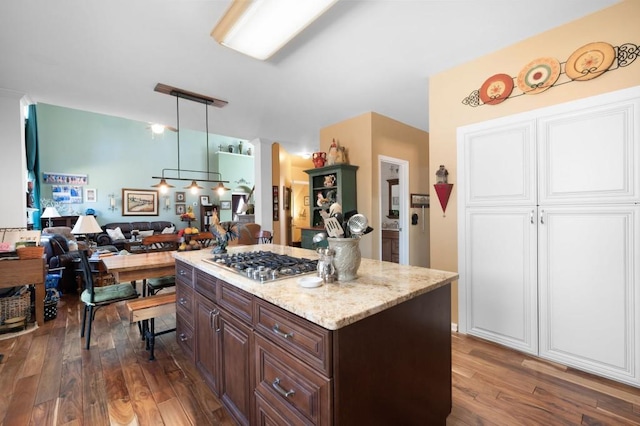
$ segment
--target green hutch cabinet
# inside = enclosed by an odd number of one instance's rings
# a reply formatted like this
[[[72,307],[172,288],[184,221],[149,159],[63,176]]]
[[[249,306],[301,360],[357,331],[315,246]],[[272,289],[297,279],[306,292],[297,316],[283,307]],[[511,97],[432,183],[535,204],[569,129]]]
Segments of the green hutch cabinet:
[[[313,236],[318,232],[324,230],[322,218],[320,214],[321,210],[329,210],[329,206],[335,202],[339,203],[342,207],[343,213],[357,209],[357,196],[356,173],[358,166],[343,164],[336,165],[319,168],[310,169],[305,171],[309,176],[309,184],[310,212],[309,217],[310,219],[309,228],[302,228],[302,248],[314,249]]]

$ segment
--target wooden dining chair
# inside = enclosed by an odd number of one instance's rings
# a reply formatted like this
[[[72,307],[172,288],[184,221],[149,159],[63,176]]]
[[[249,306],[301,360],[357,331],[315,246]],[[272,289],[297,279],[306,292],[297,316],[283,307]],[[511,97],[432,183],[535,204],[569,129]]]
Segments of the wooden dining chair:
[[[146,237],[142,240],[142,244],[146,252],[169,251],[177,250],[183,238],[177,234],[158,234]],[[163,289],[170,288],[175,286],[175,275],[171,275],[155,278],[151,278],[143,280],[143,297],[149,295],[154,295]]]
[[[142,246],[146,252],[163,251],[170,251],[177,250],[179,245],[183,238],[177,234],[157,234],[146,237],[142,239]]]
[[[202,248],[204,248],[212,246],[216,241],[216,237],[210,232],[201,232],[191,237],[191,240],[196,240]]]
[[[255,237],[258,244],[268,244],[272,243],[272,239],[273,239],[271,231],[261,230],[260,231],[256,233]]]
[[[102,287],[94,287],[93,275],[87,255],[87,251],[80,251],[80,270],[84,285],[84,289],[80,297],[82,302],[85,304],[83,313],[81,337],[84,337],[86,332],[86,349],[90,349],[90,343],[92,326],[95,315],[98,308],[122,301],[138,298],[139,296],[134,286],[130,283],[115,284]]]

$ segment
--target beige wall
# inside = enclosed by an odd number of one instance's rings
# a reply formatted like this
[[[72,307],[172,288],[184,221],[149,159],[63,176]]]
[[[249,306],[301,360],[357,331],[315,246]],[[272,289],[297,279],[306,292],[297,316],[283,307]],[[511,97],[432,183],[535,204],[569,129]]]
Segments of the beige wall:
[[[348,148],[350,164],[358,166],[357,177],[357,200],[358,212],[364,214],[369,220],[372,227],[376,228],[376,232],[364,236],[360,246],[363,257],[379,259],[380,245],[379,223],[381,218],[379,208],[380,199],[379,188],[380,174],[378,168],[378,154],[409,161],[409,193],[426,193],[428,189],[428,155],[429,137],[428,133],[379,114],[370,112],[361,115],[321,129],[320,134],[320,150],[327,152],[334,138],[343,146]],[[421,227],[409,226],[410,264],[420,266],[428,266],[429,259],[428,250],[428,238],[422,234]]]
[[[443,163],[449,171],[449,182],[456,184],[456,129],[461,126],[484,121],[634,86],[640,85],[640,59],[628,66],[608,72],[590,81],[574,82],[554,87],[542,93],[511,98],[498,105],[486,105],[473,108],[462,104],[461,100],[474,90],[479,88],[487,78],[497,73],[505,73],[515,77],[524,65],[539,57],[549,56],[557,58],[561,62],[566,61],[573,51],[590,42],[606,42],[616,46],[626,43],[640,43],[640,26],[637,21],[640,16],[640,0],[627,0],[581,19],[541,34],[432,77],[429,86],[430,158],[430,169],[434,170]],[[455,186],[444,218],[438,205],[432,202],[431,227],[431,247],[438,247],[431,252],[431,268],[457,271],[457,192]],[[458,311],[457,283],[452,289],[452,321],[457,323]],[[437,203],[435,193],[431,190],[431,198]]]

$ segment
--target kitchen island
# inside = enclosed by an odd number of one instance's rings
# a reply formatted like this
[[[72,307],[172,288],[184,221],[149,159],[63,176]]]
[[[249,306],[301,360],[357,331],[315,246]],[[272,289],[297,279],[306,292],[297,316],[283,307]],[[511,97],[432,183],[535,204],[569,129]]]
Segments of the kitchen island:
[[[177,331],[178,342],[193,359],[205,380],[240,424],[313,424],[332,425],[445,424],[451,405],[450,283],[458,277],[455,273],[363,259],[356,279],[351,282],[326,284],[317,288],[302,288],[295,277],[261,283],[204,261],[213,257],[209,250],[176,253]],[[313,251],[297,248],[263,244],[258,246],[234,246],[229,252],[266,250],[295,257],[317,258]]]

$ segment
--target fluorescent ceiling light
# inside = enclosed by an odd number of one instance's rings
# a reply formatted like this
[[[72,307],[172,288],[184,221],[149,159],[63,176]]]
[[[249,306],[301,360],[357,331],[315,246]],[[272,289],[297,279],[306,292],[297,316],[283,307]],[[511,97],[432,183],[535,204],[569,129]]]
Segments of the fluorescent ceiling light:
[[[234,0],[230,7],[211,33],[214,38],[223,45],[260,60],[266,60],[333,5],[338,0]]]

